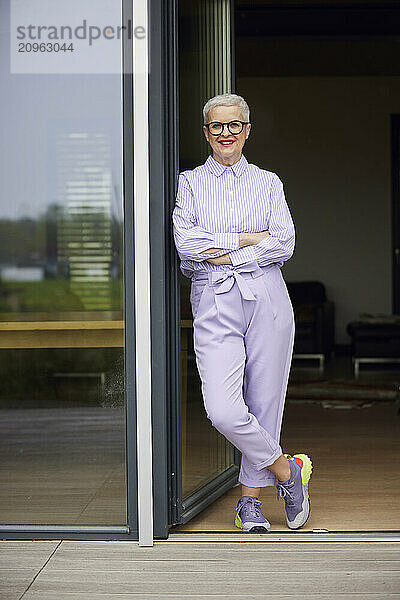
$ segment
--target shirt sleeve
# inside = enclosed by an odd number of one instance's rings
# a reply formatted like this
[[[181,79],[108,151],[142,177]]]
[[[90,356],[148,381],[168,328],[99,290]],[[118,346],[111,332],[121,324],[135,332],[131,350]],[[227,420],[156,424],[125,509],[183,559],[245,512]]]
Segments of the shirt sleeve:
[[[239,234],[226,232],[216,233],[209,232],[196,224],[194,209],[193,193],[185,176],[181,173],[179,176],[177,193],[175,205],[172,215],[173,231],[175,244],[179,257],[183,260],[188,259],[200,262],[212,257],[217,257],[227,253],[231,250],[239,249]],[[205,254],[200,253],[212,248],[222,248],[218,252]]]
[[[275,178],[272,184],[271,197],[271,209],[269,223],[267,228],[270,234],[256,244],[245,246],[229,253],[233,265],[242,265],[256,260],[259,266],[266,266],[272,263],[280,263],[280,266],[291,257],[294,251],[295,243],[295,229],[292,217],[286,201],[282,182],[279,177],[275,173]]]

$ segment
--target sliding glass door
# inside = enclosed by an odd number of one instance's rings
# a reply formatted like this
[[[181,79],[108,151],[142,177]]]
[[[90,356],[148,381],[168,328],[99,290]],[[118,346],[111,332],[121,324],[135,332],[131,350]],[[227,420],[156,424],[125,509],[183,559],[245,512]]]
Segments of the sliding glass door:
[[[178,269],[180,304],[180,400],[180,409],[175,412],[178,425],[176,433],[176,452],[177,470],[181,475],[175,498],[171,500],[176,508],[174,522],[186,522],[235,483],[238,471],[237,451],[211,424],[205,413],[193,346],[193,327],[190,300],[190,281]],[[209,154],[209,148],[202,133],[202,107],[211,96],[232,91],[233,32],[232,9],[230,0],[199,0],[195,2],[182,0],[179,4],[179,170],[191,169],[204,162]]]

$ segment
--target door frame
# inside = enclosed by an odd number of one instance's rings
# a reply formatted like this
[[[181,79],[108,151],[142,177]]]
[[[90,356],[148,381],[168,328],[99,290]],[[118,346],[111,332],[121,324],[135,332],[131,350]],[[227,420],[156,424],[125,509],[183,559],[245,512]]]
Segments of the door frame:
[[[106,525],[53,525],[40,524],[36,525],[1,524],[0,529],[2,539],[13,540],[45,540],[112,541],[138,541],[137,439],[136,382],[135,364],[136,360],[135,284],[134,277],[134,199],[133,176],[134,161],[133,148],[133,129],[134,125],[133,104],[133,73],[131,68],[132,44],[127,38],[122,37],[122,56],[123,68],[121,76],[122,116],[123,207],[124,213],[123,233],[124,243],[123,257],[124,263],[124,316],[125,322],[124,335],[125,396],[126,404],[125,408],[126,492],[126,501],[127,517],[126,524],[112,526]],[[132,19],[133,7],[131,0],[121,0],[122,12],[122,19],[124,23]]]
[[[179,483],[178,473],[172,470],[170,446],[170,437],[179,434],[174,428],[176,421],[171,412],[170,398],[174,398],[179,391],[176,387],[179,371],[176,359],[178,339],[177,329],[179,300],[176,284],[177,274],[171,234],[170,216],[175,187],[175,178],[178,168],[178,138],[176,134],[178,119],[177,100],[177,0],[148,0],[149,12],[149,123],[150,225],[151,255],[150,269],[151,287],[150,301],[152,318],[151,322],[152,418],[152,434],[153,454],[152,469],[154,538],[168,538],[168,525],[171,519],[171,514],[169,498]]]
[[[153,441],[154,537],[181,541],[182,532],[169,533],[168,525],[188,522],[199,510],[200,491],[184,501],[179,496],[182,485],[181,463],[178,458],[181,446],[180,419],[180,308],[179,267],[174,246],[170,216],[173,210],[179,166],[178,134],[179,130],[178,65],[178,0],[149,0],[151,32],[149,98],[150,96],[150,172],[152,272],[151,287],[153,352],[152,357]],[[372,540],[399,539],[399,532],[326,532],[300,533],[301,539],[336,540],[342,537],[351,542],[360,538]],[[203,541],[231,541],[232,534],[194,534],[190,536],[186,531],[184,540]],[[234,3],[232,1],[232,92],[236,91]],[[213,491],[228,483],[217,480],[209,484],[210,502],[205,501],[200,510],[217,498]],[[284,17],[296,17],[292,6],[284,12]],[[283,536],[280,531],[277,536],[271,535],[271,541],[281,540]],[[313,14],[319,16],[318,7],[308,7]],[[288,540],[294,538],[292,532],[287,532]],[[157,122],[163,124],[163,128],[157,127]],[[340,16],[338,7],[335,12]],[[250,539],[247,533],[244,539]]]
[[[392,114],[390,119],[391,139],[391,163],[392,185],[392,209],[391,213],[392,217],[392,310],[393,314],[400,315],[400,114]]]

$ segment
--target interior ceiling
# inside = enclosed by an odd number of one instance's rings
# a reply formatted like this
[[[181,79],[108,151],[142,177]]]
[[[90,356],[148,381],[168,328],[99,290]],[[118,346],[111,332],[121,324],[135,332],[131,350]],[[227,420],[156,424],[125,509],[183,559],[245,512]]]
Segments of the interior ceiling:
[[[323,3],[310,0],[302,2],[287,1],[279,3],[266,0],[237,0],[235,13],[236,77],[267,76],[391,76],[400,75],[400,2],[352,2],[341,0]]]
[[[324,35],[330,36],[347,35],[386,36],[399,36],[400,28],[400,2],[390,4],[383,2],[379,4],[373,3],[368,4],[364,2],[357,4],[337,0],[336,4],[316,2],[294,2],[290,5],[286,3],[260,2],[256,0],[245,2],[241,0],[236,4],[235,15],[235,31],[236,37],[244,36],[249,37],[293,36]]]

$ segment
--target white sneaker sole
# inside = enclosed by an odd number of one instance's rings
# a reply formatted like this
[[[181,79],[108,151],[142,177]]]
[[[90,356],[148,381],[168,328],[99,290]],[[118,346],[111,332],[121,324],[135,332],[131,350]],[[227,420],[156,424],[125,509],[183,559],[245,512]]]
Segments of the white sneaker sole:
[[[238,514],[235,519],[235,526],[241,529],[245,532],[251,532],[256,533],[269,532],[271,526],[268,521],[262,524],[255,522],[246,522],[243,524],[241,519]]]

